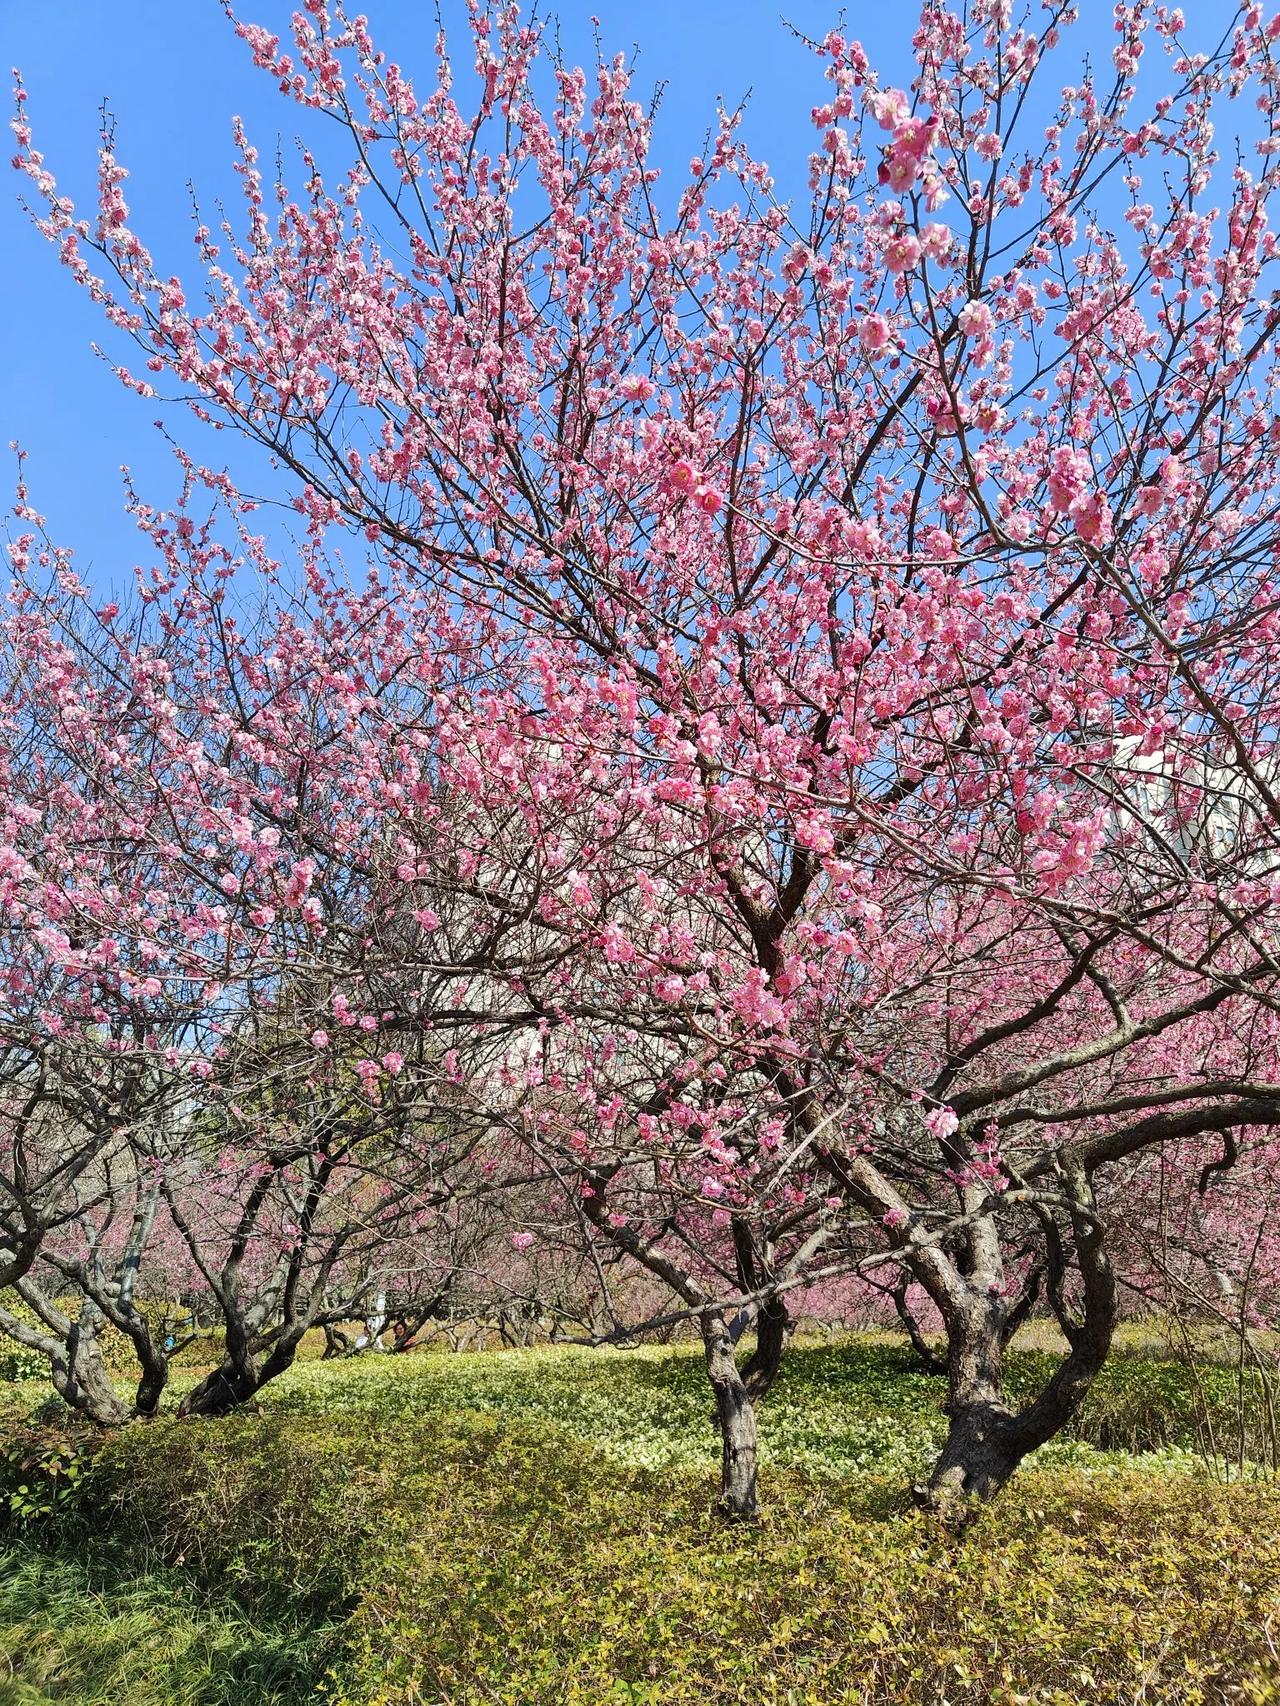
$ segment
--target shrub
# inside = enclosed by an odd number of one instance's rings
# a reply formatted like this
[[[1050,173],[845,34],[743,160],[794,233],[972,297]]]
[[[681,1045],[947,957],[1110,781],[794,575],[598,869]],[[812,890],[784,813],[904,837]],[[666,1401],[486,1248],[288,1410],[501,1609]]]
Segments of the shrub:
[[[16,1341],[0,1337],[0,1381],[11,1382],[23,1382],[43,1379],[47,1380],[49,1372],[48,1362],[39,1352],[20,1345]]]
[[[0,1527],[21,1528],[56,1518],[64,1531],[69,1525],[83,1494],[83,1477],[92,1460],[87,1442],[74,1432],[33,1421],[16,1429],[0,1447]]]
[[[1279,1508],[1272,1494],[1231,1495],[1192,1482],[1113,1477],[1101,1488],[1080,1476],[1032,1473],[958,1541],[869,1480],[847,1487],[789,1481],[758,1530],[727,1530],[708,1515],[709,1483],[687,1484],[652,1511],[643,1484],[600,1481],[549,1503],[545,1495],[514,1521],[506,1505],[456,1507],[395,1546],[360,1607],[357,1658],[344,1700],[402,1706],[530,1706],[613,1701],[831,1706],[910,1701],[915,1706],[1075,1706],[1083,1700],[1197,1703],[1275,1697],[1276,1673],[1265,1624],[1277,1611],[1280,1547],[1272,1536]]]

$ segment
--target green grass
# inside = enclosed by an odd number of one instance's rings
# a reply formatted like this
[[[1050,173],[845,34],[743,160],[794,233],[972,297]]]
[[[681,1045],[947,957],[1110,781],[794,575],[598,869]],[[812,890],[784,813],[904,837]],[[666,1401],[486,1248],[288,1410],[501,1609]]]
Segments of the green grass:
[[[0,1702],[5,1706],[44,1706],[44,1702],[74,1702],[76,1706],[233,1706],[246,1701],[272,1706],[314,1699],[336,1637],[334,1628],[297,1619],[280,1623],[265,1617],[250,1618],[228,1597],[202,1594],[188,1575],[159,1565],[137,1573],[126,1548],[98,1543],[75,1557],[20,1541],[0,1551]]]
[[[564,1429],[627,1468],[707,1470],[717,1451],[702,1357],[693,1347],[612,1352],[566,1349],[300,1363],[263,1394],[263,1408],[295,1415],[366,1414],[387,1421],[467,1409],[498,1417],[526,1419]],[[794,1346],[759,1417],[762,1466],[836,1479],[864,1471],[911,1480],[925,1469],[945,1436],[945,1380],[923,1373],[899,1339],[867,1335],[840,1344]],[[1119,1356],[1104,1370],[1074,1428],[1036,1454],[1036,1464],[1096,1471],[1133,1466],[1203,1473],[1205,1466],[1197,1451],[1200,1410],[1207,1404],[1217,1419],[1219,1442],[1229,1444],[1238,1386],[1234,1370]],[[1046,1380],[1054,1360],[1052,1353],[1035,1349],[1010,1354],[1009,1380],[1012,1393],[1028,1392]]]
[[[0,1575],[0,1706],[11,1700],[161,1706],[313,1699],[339,1706],[908,1706],[1253,1705],[1280,1701],[1280,1489],[1263,1480],[1224,1485],[1190,1455],[1201,1401],[1231,1405],[1233,1374],[1123,1357],[1110,1368],[1074,1438],[1052,1446],[960,1537],[910,1508],[905,1489],[941,1435],[941,1388],[886,1338],[798,1348],[763,1411],[765,1519],[751,1528],[726,1527],[714,1514],[715,1444],[705,1380],[691,1351],[546,1351],[301,1364],[246,1416],[127,1429],[99,1455],[68,1509],[22,1529]],[[1046,1352],[1015,1357],[1015,1384],[1038,1378]],[[1119,1439],[1161,1447],[1137,1460],[1114,1448]]]

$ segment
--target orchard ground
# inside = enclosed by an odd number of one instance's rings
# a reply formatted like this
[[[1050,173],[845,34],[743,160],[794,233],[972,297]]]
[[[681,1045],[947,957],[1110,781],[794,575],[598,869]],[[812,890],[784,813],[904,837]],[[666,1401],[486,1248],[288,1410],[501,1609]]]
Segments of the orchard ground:
[[[1098,1382],[1071,1435],[1041,1452],[961,1535],[911,1507],[910,1486],[941,1438],[943,1381],[920,1372],[898,1341],[872,1335],[795,1346],[762,1415],[765,1513],[756,1525],[727,1525],[714,1514],[714,1433],[700,1358],[690,1346],[605,1353],[566,1349],[301,1362],[249,1411],[217,1422],[160,1420],[78,1448],[37,1382],[13,1382],[5,1425],[7,1527],[0,1576],[0,1702],[167,1706],[237,1701],[449,1706],[753,1701],[779,1706],[891,1703],[1262,1702],[1280,1699],[1280,1507],[1263,1395],[1229,1366],[1152,1356],[1159,1342],[1137,1332]],[[1048,1348],[1013,1353],[1012,1383],[1035,1383]]]

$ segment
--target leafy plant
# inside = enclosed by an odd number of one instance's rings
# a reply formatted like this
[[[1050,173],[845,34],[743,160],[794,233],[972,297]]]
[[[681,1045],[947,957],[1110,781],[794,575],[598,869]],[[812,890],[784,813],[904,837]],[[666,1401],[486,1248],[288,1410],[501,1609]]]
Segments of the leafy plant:
[[[959,1539],[904,1502],[901,1468],[927,1459],[943,1388],[888,1339],[799,1347],[764,1411],[770,1500],[764,1521],[744,1531],[715,1516],[714,1436],[696,1358],[683,1348],[601,1356],[569,1350],[298,1365],[257,1413],[123,1430],[97,1453],[74,1506],[32,1532],[77,1543],[77,1555],[22,1553],[22,1582],[46,1573],[48,1602],[12,1594],[5,1650],[22,1676],[24,1624],[40,1638],[32,1680],[75,1706],[125,1699],[155,1706],[222,1706],[237,1679],[254,1700],[324,1699],[342,1706],[840,1706],[1074,1706],[1082,1700],[1212,1706],[1280,1700],[1280,1674],[1270,1642],[1280,1625],[1280,1488],[1216,1481],[1194,1455],[1195,1389],[1186,1367],[1125,1357],[1113,1364],[1080,1426],[1113,1442],[1058,1441]],[[97,1574],[84,1633],[58,1610],[64,1586],[107,1553],[129,1565]],[[1118,1444],[1150,1409],[1142,1442],[1164,1447],[1129,1456]],[[113,1537],[84,1542],[86,1520]]]
[[[10,1520],[18,1524],[27,1524],[67,1514],[75,1504],[90,1460],[83,1448],[71,1438],[28,1430],[8,1443],[0,1454],[0,1486]]]
[[[14,1382],[47,1379],[49,1365],[39,1352],[18,1344],[14,1341],[0,1339],[0,1381]]]

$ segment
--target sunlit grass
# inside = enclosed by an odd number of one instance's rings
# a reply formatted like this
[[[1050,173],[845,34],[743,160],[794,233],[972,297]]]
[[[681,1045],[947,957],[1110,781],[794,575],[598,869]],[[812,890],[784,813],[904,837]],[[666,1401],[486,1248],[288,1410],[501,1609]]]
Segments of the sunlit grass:
[[[1074,1433],[1042,1452],[962,1538],[912,1509],[908,1487],[942,1437],[945,1382],[920,1370],[899,1340],[877,1335],[795,1345],[762,1412],[764,1519],[744,1531],[715,1515],[717,1441],[702,1362],[694,1346],[610,1352],[566,1349],[301,1362],[245,1412],[217,1421],[179,1422],[171,1415],[115,1436],[58,1515],[16,1526],[0,1572],[0,1706],[269,1706],[310,1699],[348,1706],[847,1706],[1074,1706],[1081,1700],[1211,1706],[1280,1700],[1280,1670],[1269,1646],[1280,1626],[1280,1490],[1264,1483],[1219,1485],[1195,1453],[1198,1405],[1232,1410],[1234,1372],[1122,1355],[1107,1369]],[[1043,1379],[1054,1352],[1044,1345],[1011,1357],[1011,1385],[1025,1391]]]

